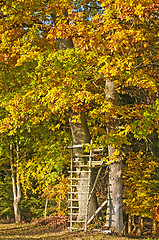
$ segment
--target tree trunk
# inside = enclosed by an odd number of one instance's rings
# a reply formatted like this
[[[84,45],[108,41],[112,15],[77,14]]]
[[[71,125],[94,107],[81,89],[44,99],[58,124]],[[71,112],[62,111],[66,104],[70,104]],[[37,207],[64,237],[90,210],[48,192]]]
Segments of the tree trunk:
[[[83,112],[80,113],[80,123],[73,123],[72,120],[73,116],[77,115],[77,113],[74,113],[70,107],[69,117],[69,121],[71,129],[73,141],[73,144],[78,145],[76,144],[89,143],[91,139],[87,123],[85,113]],[[88,173],[85,173],[81,172],[82,168],[77,168],[78,175],[77,177],[82,179],[78,181],[78,185],[79,185],[77,189],[78,193],[78,199],[82,199],[79,202],[79,212],[78,219],[82,219],[85,214],[86,210],[86,204],[87,192],[87,187],[83,185],[85,185],[89,184],[87,180],[83,180],[82,178],[88,178]],[[67,39],[56,39],[58,49],[61,49],[74,48],[73,42],[71,37]],[[90,218],[95,212],[97,208],[97,200],[95,194],[92,194],[92,197],[89,203],[88,212],[88,218]],[[83,149],[77,148],[79,149],[75,149],[75,155],[77,156],[82,154],[83,155],[84,154]],[[91,175],[91,179],[90,184],[92,188],[94,181],[95,177],[92,171]],[[82,160],[77,158],[77,162]],[[85,200],[85,201],[82,200],[86,199]]]
[[[75,145],[87,143],[90,143],[90,134],[89,132],[85,114],[86,113],[82,112],[80,114],[80,122],[76,123],[72,122],[72,118],[75,114],[71,109],[70,111],[70,119],[69,119],[73,140],[73,144]],[[78,194],[78,199],[80,199],[79,204],[79,212],[78,219],[83,219],[84,214],[85,216],[86,208],[87,194],[86,192],[88,191],[86,186],[84,185],[88,185],[88,180],[81,179],[84,178],[88,178],[88,173],[86,172],[82,172],[83,168],[78,167],[76,169],[78,176],[76,177],[81,178],[78,182],[78,186],[79,185],[77,189],[79,193]],[[88,210],[88,219],[94,214],[97,208],[97,202],[96,195],[94,194],[93,193],[89,203]],[[80,155],[84,155],[84,152],[82,148],[78,148],[74,150],[76,156]],[[91,174],[90,185],[90,189],[92,188],[94,183],[95,177],[93,170],[92,170]],[[85,159],[77,158],[76,157],[76,161],[83,161],[83,164],[85,164],[84,161],[88,161],[88,159],[84,158]]]
[[[110,164],[109,169],[109,176],[108,197],[107,219],[106,226],[114,229],[121,233],[123,230],[123,220],[122,199],[122,161],[119,155],[118,159],[116,159],[114,163]],[[111,101],[115,106],[118,102],[118,98],[117,94],[115,90],[115,85],[113,81],[106,81],[106,99],[107,101]],[[112,117],[110,120],[109,125],[107,129],[108,134],[109,134],[111,130],[115,130],[117,128],[117,124],[116,120]],[[108,154],[110,161],[113,156],[114,152],[116,151],[116,147],[109,145],[108,148]]]
[[[21,192],[20,181],[18,171],[18,166],[20,158],[19,155],[19,146],[17,142],[16,148],[17,160],[15,163],[14,158],[14,152],[13,145],[11,142],[10,147],[10,155],[11,173],[12,182],[13,192],[13,206],[14,210],[15,220],[16,223],[20,223],[21,221],[21,213],[20,206],[21,196]]]
[[[109,205],[108,203],[107,218],[107,226],[115,229],[119,232],[122,232],[123,230],[123,220],[122,201],[122,160],[121,162],[119,158],[115,163],[111,164],[109,168],[109,174],[108,199]],[[109,144],[108,149],[109,157],[111,157],[112,156],[116,149],[110,145]]]
[[[48,197],[46,197],[45,208],[45,214],[44,216],[46,219],[47,215],[48,203]]]

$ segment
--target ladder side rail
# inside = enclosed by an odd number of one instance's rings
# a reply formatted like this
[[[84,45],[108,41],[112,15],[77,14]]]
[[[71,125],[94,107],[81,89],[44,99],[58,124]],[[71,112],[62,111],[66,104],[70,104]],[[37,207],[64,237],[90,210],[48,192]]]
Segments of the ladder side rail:
[[[73,172],[72,174],[73,168],[73,149],[71,149],[71,175],[70,173],[71,177],[71,181],[70,192],[70,198],[71,200],[73,196],[72,191],[73,193],[73,186],[72,188],[73,182],[72,177],[73,179]],[[73,207],[72,199],[70,202],[70,229],[72,232],[72,226],[73,228],[72,223],[72,222],[73,218],[72,220],[73,215],[72,217],[73,210],[72,206]]]
[[[92,149],[90,149],[89,160],[89,170],[90,170],[88,174],[88,193],[90,191],[90,187],[91,177],[91,168],[92,154],[93,153]],[[88,198],[87,200],[86,207],[85,222],[85,227],[84,227],[86,232],[87,229],[87,224],[88,212],[88,208],[89,204],[88,203]],[[90,142],[90,145],[92,145],[92,139]],[[89,197],[89,194],[88,195]]]

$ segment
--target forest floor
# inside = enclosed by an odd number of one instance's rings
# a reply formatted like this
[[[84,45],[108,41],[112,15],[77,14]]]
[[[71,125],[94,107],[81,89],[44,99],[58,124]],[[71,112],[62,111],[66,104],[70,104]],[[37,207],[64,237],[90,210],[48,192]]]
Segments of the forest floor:
[[[33,240],[37,239],[46,240],[129,240],[142,239],[140,238],[122,237],[110,235],[105,234],[105,233],[93,231],[83,232],[84,231],[76,232],[69,232],[68,230],[56,229],[56,230],[51,226],[43,225],[39,226],[34,224],[30,224],[26,223],[28,224],[23,224],[19,225],[15,224],[0,224],[0,239],[7,240],[5,239],[12,240]],[[153,238],[149,237],[145,238],[144,236],[143,240],[150,240]],[[158,238],[154,238],[152,239],[156,239]]]

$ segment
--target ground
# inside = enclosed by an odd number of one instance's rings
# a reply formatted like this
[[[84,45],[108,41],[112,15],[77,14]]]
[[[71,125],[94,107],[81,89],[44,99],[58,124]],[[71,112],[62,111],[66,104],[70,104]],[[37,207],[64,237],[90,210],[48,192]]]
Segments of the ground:
[[[93,231],[83,232],[84,231],[78,232],[70,232],[66,229],[67,230],[59,230],[61,229],[55,230],[52,226],[42,225],[41,226],[34,224],[23,224],[19,225],[15,224],[0,224],[0,239],[7,240],[5,239],[12,240],[26,240],[24,239],[31,240],[39,239],[44,240],[105,240],[134,240],[135,238],[122,237],[111,235],[107,235],[104,233],[97,232]],[[146,238],[142,238],[146,240],[150,240],[153,238]]]

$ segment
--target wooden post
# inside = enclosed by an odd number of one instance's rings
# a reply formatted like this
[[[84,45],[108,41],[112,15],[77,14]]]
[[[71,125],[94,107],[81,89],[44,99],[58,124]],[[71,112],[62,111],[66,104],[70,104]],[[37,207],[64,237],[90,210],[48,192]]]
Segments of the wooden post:
[[[157,226],[156,219],[153,219],[153,221],[152,225],[153,223],[152,228],[152,233],[153,237],[156,236],[157,228]]]
[[[131,225],[132,219],[131,215],[128,215],[128,233],[130,236],[131,232]]]
[[[143,233],[143,231],[144,221],[142,217],[143,216],[139,216],[139,233],[141,237]]]

